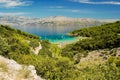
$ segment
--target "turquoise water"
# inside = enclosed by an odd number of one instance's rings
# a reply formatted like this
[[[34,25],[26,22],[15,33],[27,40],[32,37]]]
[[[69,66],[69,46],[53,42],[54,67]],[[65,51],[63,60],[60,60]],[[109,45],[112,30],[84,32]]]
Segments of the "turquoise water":
[[[59,33],[59,35],[48,37],[47,37],[50,42],[55,43],[64,43],[76,41],[77,38],[76,37],[72,37],[65,34],[61,34],[61,36]],[[44,39],[43,38],[43,40],[44,40]]]
[[[33,26],[35,27],[31,26],[23,26],[25,27],[21,26],[23,27],[13,27],[27,32],[28,32],[35,35],[40,36],[40,37],[42,40],[46,40],[46,39],[53,43],[66,43],[71,42],[74,41],[72,42],[76,41],[76,38],[74,37],[68,36],[67,33],[76,29],[78,29],[76,27],[72,27],[58,26]]]

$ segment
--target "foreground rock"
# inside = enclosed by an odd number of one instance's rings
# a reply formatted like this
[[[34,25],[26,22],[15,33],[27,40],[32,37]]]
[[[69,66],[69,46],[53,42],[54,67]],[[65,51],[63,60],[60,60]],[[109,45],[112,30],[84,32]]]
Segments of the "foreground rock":
[[[36,74],[36,71],[33,65],[32,67],[31,65],[29,66],[27,66],[21,65],[17,63],[13,60],[10,60],[5,58],[1,56],[0,57],[0,80],[43,80],[41,77]]]

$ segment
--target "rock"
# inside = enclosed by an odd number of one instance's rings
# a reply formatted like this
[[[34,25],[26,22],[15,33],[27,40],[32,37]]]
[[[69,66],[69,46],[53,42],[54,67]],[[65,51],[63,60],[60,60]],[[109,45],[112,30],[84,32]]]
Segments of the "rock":
[[[34,49],[31,49],[34,54],[38,55],[39,51],[43,48],[42,47],[40,43],[39,41],[39,46]]]
[[[10,60],[5,58],[1,56],[0,57],[0,80],[43,80],[40,76],[39,77],[36,73],[35,67],[31,65],[29,66],[21,65],[14,61],[15,60]]]
[[[109,58],[106,56],[104,56],[103,59],[106,60]]]

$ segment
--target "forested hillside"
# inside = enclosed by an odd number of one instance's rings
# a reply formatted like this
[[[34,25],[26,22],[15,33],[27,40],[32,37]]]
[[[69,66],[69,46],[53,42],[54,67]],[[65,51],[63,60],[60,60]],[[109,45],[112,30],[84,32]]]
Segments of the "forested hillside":
[[[41,41],[39,38],[39,37],[23,32],[22,31],[13,29],[6,25],[0,25],[0,55],[2,55],[8,58],[13,59],[18,62],[18,63],[27,65],[31,65],[35,66],[36,71],[37,69],[37,74],[41,76],[42,78],[51,80],[55,80],[72,79],[72,80],[76,78],[79,73],[79,71],[74,67],[74,63],[70,59],[66,57],[62,57],[61,54],[61,50],[57,45],[53,44],[46,40],[47,41]],[[41,43],[42,47],[38,55],[34,54],[31,49],[31,48],[33,49],[39,46],[39,42]]]
[[[31,47],[34,48],[38,46],[38,44],[39,40],[40,42],[39,37],[26,33],[19,30],[15,30],[15,29],[8,27],[10,26],[4,25],[0,25],[0,50],[1,48],[0,53],[1,54],[6,56],[7,55],[13,54],[11,55],[16,54],[27,54],[31,53],[30,50]],[[32,43],[33,42],[35,43]]]
[[[74,62],[79,70],[80,72],[80,76],[82,76],[78,78],[81,80],[87,79],[94,80],[119,80],[120,78],[120,48],[119,50],[120,44],[120,21],[118,21],[114,23],[111,23],[99,26],[87,28],[81,28],[83,29],[73,31],[68,34],[72,36],[83,37],[88,37],[85,39],[81,39],[77,42],[76,43],[67,45],[66,47],[62,49],[62,53],[61,54],[62,56],[70,58],[72,60],[74,60]]]
[[[2,55],[8,58],[13,59],[19,63],[22,64],[29,65],[33,65],[37,71],[37,74],[41,76],[43,79],[52,80],[119,80],[120,78],[120,29],[120,20],[116,22],[94,27],[86,28],[85,28],[71,32],[70,31],[70,35],[75,36],[79,36],[86,37],[88,38],[81,40],[81,38],[78,42],[71,44],[66,45],[64,48],[59,48],[57,44],[52,44],[48,41],[47,40],[43,41],[40,40],[39,37],[17,30],[5,25],[0,25],[0,55]],[[37,56],[32,50],[39,46],[39,42],[40,43],[42,47]]]
[[[75,30],[75,31],[69,33],[69,35],[74,36],[78,36],[87,37],[87,39],[81,40],[80,40],[74,44],[69,45],[65,48],[63,49],[63,53],[61,54],[65,55],[70,56],[68,57],[73,57],[73,55],[74,55],[81,52],[89,51],[93,50],[106,49],[106,48],[110,49],[118,47],[120,47],[120,21],[118,21],[114,23],[111,23],[99,26],[86,28],[83,28],[79,30]],[[68,55],[67,54],[70,52],[70,54]]]

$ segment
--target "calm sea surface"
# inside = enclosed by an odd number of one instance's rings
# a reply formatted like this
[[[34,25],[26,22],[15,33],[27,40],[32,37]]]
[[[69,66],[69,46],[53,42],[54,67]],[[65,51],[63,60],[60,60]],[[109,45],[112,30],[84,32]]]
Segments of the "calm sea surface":
[[[68,36],[67,33],[74,30],[79,29],[79,27],[71,27],[67,26],[69,27],[65,26],[67,27],[63,26],[24,26],[20,27],[13,27],[19,29],[20,29],[20,30],[28,32],[35,35],[40,36],[41,39],[43,40],[48,39],[49,41],[54,43],[68,41],[72,41],[76,39],[75,37]]]

